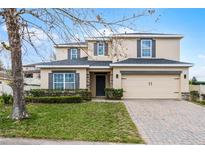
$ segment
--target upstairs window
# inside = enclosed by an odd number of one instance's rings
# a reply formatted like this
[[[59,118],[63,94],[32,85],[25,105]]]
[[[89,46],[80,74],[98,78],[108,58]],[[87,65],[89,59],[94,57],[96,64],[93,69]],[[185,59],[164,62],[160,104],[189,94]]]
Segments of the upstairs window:
[[[144,40],[146,39],[142,40],[141,41],[141,52],[142,58],[148,58],[152,57],[152,40],[148,39]]]
[[[71,54],[70,52],[71,57],[70,55],[71,60],[77,59],[78,55],[77,56],[78,52],[77,54],[77,49],[73,48],[72,50],[71,48]]]
[[[100,56],[104,56],[105,54],[105,43],[100,42],[98,43],[97,44],[97,55]]]

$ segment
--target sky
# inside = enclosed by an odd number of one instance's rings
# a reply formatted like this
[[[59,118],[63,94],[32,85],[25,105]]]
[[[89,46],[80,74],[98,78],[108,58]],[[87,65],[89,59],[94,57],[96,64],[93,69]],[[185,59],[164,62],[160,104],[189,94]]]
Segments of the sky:
[[[151,16],[147,17],[143,17],[136,21],[131,24],[132,28],[137,32],[153,32],[181,34],[185,37],[181,41],[181,55],[180,60],[186,62],[190,62],[195,65],[190,69],[190,79],[194,76],[199,80],[205,81],[205,20],[202,18],[205,17],[205,9],[155,9],[155,13]],[[102,13],[105,18],[110,21],[121,18],[125,16],[129,16],[134,13],[136,14],[140,9],[96,9],[96,12]],[[25,64],[39,62],[46,59],[39,58],[39,55],[32,53],[26,53],[23,58],[23,63]],[[53,49],[52,45],[50,44],[45,45],[40,42],[37,42],[41,48],[44,47],[40,52],[48,59],[49,55],[50,56],[46,50],[52,51]],[[5,30],[5,26],[0,26],[0,42],[6,37]],[[8,56],[7,54],[0,54],[2,60],[4,61],[5,65],[9,65],[9,61],[7,60]],[[129,32],[129,28],[127,31]]]

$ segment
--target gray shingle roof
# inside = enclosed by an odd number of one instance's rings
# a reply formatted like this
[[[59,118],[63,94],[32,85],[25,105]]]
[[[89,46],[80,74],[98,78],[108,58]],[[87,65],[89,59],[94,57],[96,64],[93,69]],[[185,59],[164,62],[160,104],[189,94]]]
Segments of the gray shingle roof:
[[[48,65],[50,66],[55,65],[60,66],[65,65],[63,66],[69,65],[67,66],[77,65],[81,65],[98,66],[110,66],[110,64],[192,64],[190,63],[182,62],[178,61],[165,59],[161,58],[149,58],[151,59],[145,58],[129,58],[125,60],[112,63],[112,61],[100,61],[88,60],[87,57],[83,57],[85,58],[81,58],[74,60],[64,60],[56,61],[41,63],[38,65]]]
[[[86,45],[86,42],[68,42],[70,43],[65,43],[57,44],[57,46],[60,45]]]
[[[97,66],[109,66],[110,63],[112,63],[112,61],[92,61],[87,59],[87,57],[83,57],[85,58],[81,58],[74,60],[64,60],[49,62],[43,63],[40,65],[82,65]]]
[[[190,63],[182,62],[178,61],[165,59],[161,58],[149,58],[151,59],[147,58],[128,58],[128,59],[121,61],[116,62],[113,64],[192,64]]]

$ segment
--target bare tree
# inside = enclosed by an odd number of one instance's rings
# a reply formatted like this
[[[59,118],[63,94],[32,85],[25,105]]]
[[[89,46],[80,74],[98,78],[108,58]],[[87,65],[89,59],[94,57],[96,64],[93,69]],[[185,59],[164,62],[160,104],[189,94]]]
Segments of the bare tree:
[[[12,119],[19,120],[26,118],[28,116],[24,99],[23,85],[22,62],[22,51],[26,49],[29,44],[34,50],[37,54],[41,55],[38,50],[36,46],[35,42],[33,38],[37,36],[35,30],[43,32],[49,39],[53,44],[56,44],[56,36],[65,42],[75,41],[78,42],[81,40],[79,38],[94,36],[96,35],[96,33],[102,36],[104,34],[98,29],[102,27],[108,29],[113,33],[115,33],[117,27],[129,27],[128,21],[132,21],[129,23],[134,23],[133,21],[139,19],[141,17],[152,15],[155,11],[151,9],[146,9],[139,12],[128,17],[123,17],[115,21],[107,21],[101,14],[97,14],[94,9],[27,9],[23,8],[23,9],[8,8],[6,9],[0,9],[0,24],[5,24],[7,30],[9,45],[7,45],[2,41],[3,48],[11,52],[12,74],[12,84],[14,100],[13,106]]]

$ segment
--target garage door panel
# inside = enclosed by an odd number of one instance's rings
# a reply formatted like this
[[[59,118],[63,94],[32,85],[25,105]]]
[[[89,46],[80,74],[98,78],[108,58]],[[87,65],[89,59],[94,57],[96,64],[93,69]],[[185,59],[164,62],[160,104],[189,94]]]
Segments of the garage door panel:
[[[143,98],[147,99],[156,98],[160,98],[164,99],[169,98],[179,98],[179,76],[177,75],[123,75],[122,80],[122,87],[124,90],[124,98]]]

